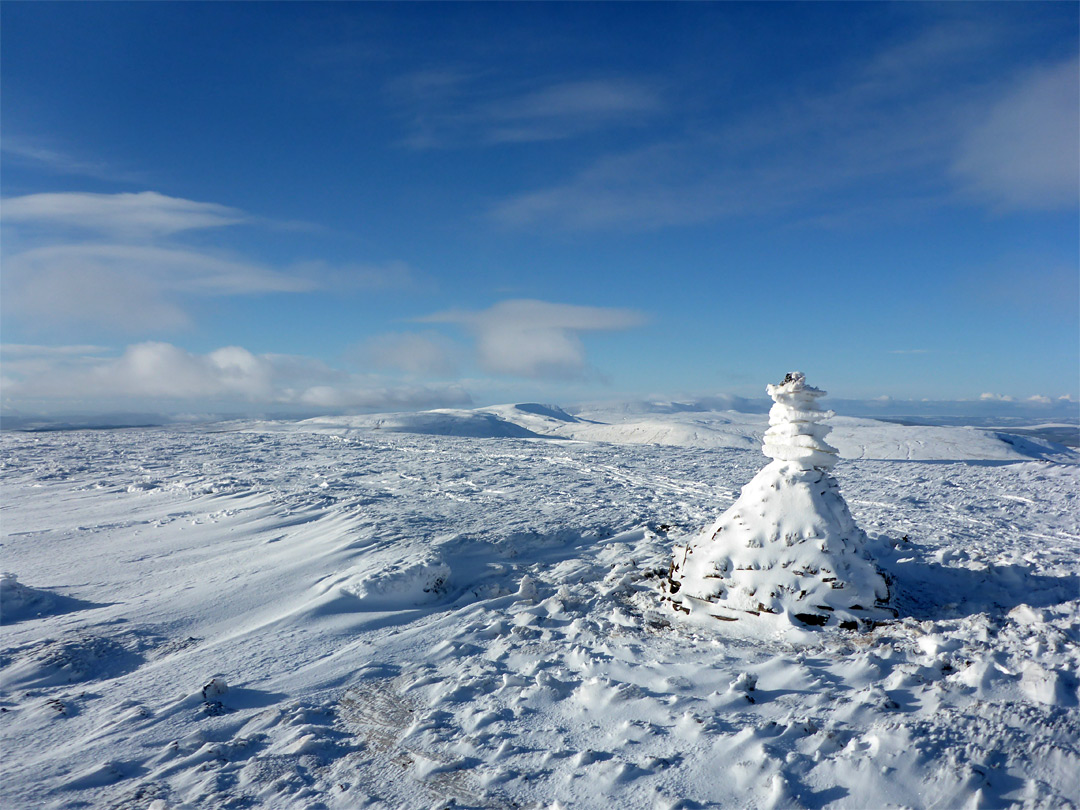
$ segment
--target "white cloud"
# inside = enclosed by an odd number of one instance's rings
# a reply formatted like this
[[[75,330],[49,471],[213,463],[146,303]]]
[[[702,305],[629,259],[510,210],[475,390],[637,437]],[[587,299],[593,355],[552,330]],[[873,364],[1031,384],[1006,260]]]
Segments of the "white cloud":
[[[128,346],[118,358],[80,354],[80,349],[100,347],[43,347],[35,354],[30,347],[15,347],[13,353],[30,359],[12,364],[5,360],[4,400],[6,405],[40,407],[44,404],[89,407],[166,408],[173,403],[249,408],[402,409],[469,404],[470,396],[460,385],[413,385],[348,374],[311,358],[269,354],[257,355],[242,347],[228,345],[205,354],[196,354],[167,342],[144,342]],[[4,347],[4,355],[12,354],[12,347]]]
[[[635,310],[558,304],[533,300],[511,300],[502,302],[482,311],[450,311],[418,319],[424,322],[457,324],[466,328],[474,337],[479,360],[485,369],[494,373],[531,377],[573,378],[582,376],[587,370],[585,350],[578,333],[589,331],[618,331],[640,326],[646,321],[644,315]]]
[[[1011,402],[1015,401],[1013,397],[1008,395],[1002,395],[989,392],[981,394],[979,398],[981,401],[990,402]]]
[[[1046,209],[1077,206],[1080,190],[1080,147],[1080,60],[1073,58],[1059,64],[1032,72],[1017,82],[971,130],[961,144],[953,169],[969,194],[1006,207]]]
[[[83,396],[110,396],[181,399],[218,398],[256,400],[268,400],[272,393],[273,365],[264,357],[259,357],[240,347],[225,347],[203,355],[193,354],[172,344],[159,342],[146,342],[129,346],[120,358],[103,360],[80,374],[38,381],[36,391],[40,395],[65,395],[76,392]]]
[[[102,233],[134,238],[163,236],[187,230],[233,225],[250,220],[243,212],[219,204],[199,202],[168,196],[151,191],[136,193],[103,194],[78,192],[44,193],[3,199],[0,205],[0,215],[6,223],[30,223],[70,227]]]
[[[76,244],[32,249],[13,258],[8,267],[33,275],[47,274],[61,268],[74,268],[88,272],[108,268],[115,272],[158,277],[160,282],[168,288],[186,292],[221,295],[272,292],[292,292],[311,289],[311,282],[252,263],[220,257],[187,249],[139,245],[109,244]]]
[[[306,292],[319,289],[372,290],[414,288],[421,284],[410,267],[400,260],[377,264],[354,263],[332,266],[324,262],[303,262],[282,268],[179,243],[176,237],[185,231],[202,230],[255,221],[249,214],[224,206],[169,197],[152,191],[133,194],[54,193],[4,199],[2,212],[5,231],[1,304],[5,317],[29,330],[74,323],[136,333],[158,333],[191,325],[189,308],[194,297]],[[93,239],[84,232],[98,232]]]
[[[186,295],[213,296],[281,292],[297,292],[314,289],[314,282],[255,264],[215,256],[185,248],[119,244],[73,244],[35,248],[4,259],[2,306],[6,315],[29,321],[86,323],[115,329],[135,331],[172,329],[186,325],[190,322],[182,300]]]
[[[1051,398],[1047,396],[1043,395],[1033,395],[1029,397],[1028,396],[1027,401],[1034,404],[1049,405],[1053,402]]]
[[[459,365],[460,348],[443,335],[431,331],[422,333],[389,333],[372,337],[360,347],[358,353],[360,358],[375,367],[393,369],[415,374],[449,375],[455,373]]]

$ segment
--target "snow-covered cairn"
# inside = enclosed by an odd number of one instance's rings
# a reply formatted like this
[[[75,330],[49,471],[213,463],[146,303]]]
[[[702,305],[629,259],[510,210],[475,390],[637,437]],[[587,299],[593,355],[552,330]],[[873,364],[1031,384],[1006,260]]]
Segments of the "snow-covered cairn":
[[[766,386],[773,402],[764,439],[763,454],[774,459],[745,486],[738,500],[710,527],[684,546],[677,546],[664,589],[675,609],[730,620],[749,614],[783,614],[796,625],[836,625],[850,629],[868,628],[875,621],[896,615],[885,607],[889,597],[888,586],[866,551],[867,537],[854,521],[834,479],[828,471],[836,464],[838,451],[824,440],[830,428],[821,422],[835,414],[820,409],[815,401],[827,392],[806,385],[802,372],[792,372],[778,385]]]

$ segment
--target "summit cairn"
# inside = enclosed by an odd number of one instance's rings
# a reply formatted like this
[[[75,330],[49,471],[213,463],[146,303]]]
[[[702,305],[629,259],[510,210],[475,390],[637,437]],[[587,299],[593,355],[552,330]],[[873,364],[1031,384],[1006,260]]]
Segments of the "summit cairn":
[[[867,537],[855,523],[831,473],[839,452],[823,440],[831,428],[821,423],[835,413],[819,409],[816,400],[827,392],[806,385],[804,373],[791,371],[780,384],[766,386],[773,401],[762,453],[773,459],[743,489],[738,500],[712,525],[684,546],[677,546],[664,588],[674,608],[686,613],[708,615],[721,620],[734,620],[748,614],[781,614],[796,626],[836,625],[846,629],[868,629],[876,621],[896,615],[885,606],[889,597],[888,585],[866,551]]]

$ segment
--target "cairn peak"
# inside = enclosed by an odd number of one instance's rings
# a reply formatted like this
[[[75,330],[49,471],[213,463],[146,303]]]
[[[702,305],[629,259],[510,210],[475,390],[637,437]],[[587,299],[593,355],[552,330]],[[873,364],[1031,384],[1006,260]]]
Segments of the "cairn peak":
[[[767,391],[774,402],[769,414],[769,427],[764,437],[763,453],[770,458],[793,463],[804,469],[831,469],[837,461],[838,450],[823,440],[830,430],[822,421],[836,415],[831,411],[819,409],[816,400],[826,395],[826,391],[806,385],[805,376],[802,372],[790,372],[780,384],[767,386]]]
[[[677,610],[729,620],[748,614],[782,614],[799,626],[837,625],[847,628],[864,628],[893,615],[886,607],[889,588],[866,550],[868,538],[855,523],[830,471],[837,461],[837,451],[823,440],[829,428],[821,422],[834,414],[820,409],[816,402],[825,392],[807,385],[802,372],[792,372],[779,384],[766,387],[775,403],[770,412],[770,427],[764,438],[763,453],[773,459],[744,487],[738,500],[711,526],[684,545],[676,547],[665,595]]]

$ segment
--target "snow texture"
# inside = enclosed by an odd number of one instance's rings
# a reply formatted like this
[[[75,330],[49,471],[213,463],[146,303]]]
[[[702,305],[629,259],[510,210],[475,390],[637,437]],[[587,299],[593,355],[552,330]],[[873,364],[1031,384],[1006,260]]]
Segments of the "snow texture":
[[[791,372],[781,384],[766,387],[774,401],[762,451],[774,460],[758,473],[728,510],[698,537],[676,549],[665,589],[673,607],[692,616],[702,614],[724,622],[767,613],[804,626],[838,625],[846,629],[869,628],[873,620],[894,617],[884,606],[889,599],[889,587],[867,552],[868,538],[854,522],[835,479],[827,471],[835,465],[838,451],[824,441],[829,429],[822,421],[834,414],[819,409],[815,401],[826,392],[806,385],[802,372]]]
[[[761,467],[762,415],[729,412],[656,415],[596,410],[576,413],[511,405],[481,410],[534,435],[438,436],[439,416],[415,417],[427,434],[371,428],[370,417],[122,430],[0,434],[2,568],[18,576],[0,581],[0,805],[6,810],[432,810],[452,807],[601,809],[1074,807],[1080,805],[1080,479],[1074,455],[1053,446],[1006,445],[987,432],[952,428],[910,428],[839,417],[837,479],[875,559],[893,583],[897,619],[864,632],[741,621],[688,623],[659,601],[674,547],[686,545]],[[653,445],[654,429],[677,429],[680,444]],[[502,427],[457,414],[490,432]],[[602,440],[568,433],[607,430]]]

